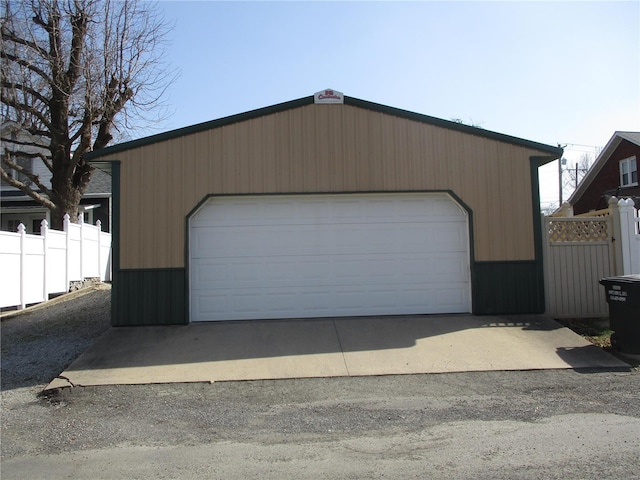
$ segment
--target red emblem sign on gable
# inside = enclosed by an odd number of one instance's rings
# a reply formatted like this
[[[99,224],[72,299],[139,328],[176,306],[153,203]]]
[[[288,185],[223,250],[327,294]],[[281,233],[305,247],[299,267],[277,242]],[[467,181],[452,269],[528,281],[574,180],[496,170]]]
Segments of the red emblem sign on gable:
[[[343,103],[343,98],[344,100],[343,94],[332,89],[325,89],[315,94],[315,103]]]

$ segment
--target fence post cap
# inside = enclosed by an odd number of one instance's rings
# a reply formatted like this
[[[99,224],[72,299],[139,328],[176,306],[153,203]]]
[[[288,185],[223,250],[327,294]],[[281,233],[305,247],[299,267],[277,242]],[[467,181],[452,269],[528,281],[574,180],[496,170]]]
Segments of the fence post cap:
[[[22,233],[21,234],[26,232],[26,228],[24,224],[22,223],[20,223],[17,228],[18,233]]]
[[[566,202],[563,202],[560,208],[560,210],[561,214],[565,217],[573,217],[573,209],[572,205],[568,202],[564,201]]]

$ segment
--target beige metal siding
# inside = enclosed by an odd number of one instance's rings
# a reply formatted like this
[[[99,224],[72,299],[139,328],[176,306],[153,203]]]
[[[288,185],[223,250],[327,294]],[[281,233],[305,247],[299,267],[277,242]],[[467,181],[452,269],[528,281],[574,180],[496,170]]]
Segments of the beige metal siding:
[[[437,190],[452,190],[472,209],[474,218],[475,257],[477,261],[532,260],[534,255],[529,157],[541,152],[348,105],[309,105],[118,153],[108,159],[121,161],[121,268],[163,268],[184,266],[185,217],[207,194]]]

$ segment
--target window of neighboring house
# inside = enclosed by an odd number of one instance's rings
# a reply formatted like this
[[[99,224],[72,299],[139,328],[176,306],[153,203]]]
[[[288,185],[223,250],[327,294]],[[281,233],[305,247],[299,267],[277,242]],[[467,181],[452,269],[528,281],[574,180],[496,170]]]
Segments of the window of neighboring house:
[[[25,225],[25,232],[28,234],[34,234],[39,235],[41,232],[41,223],[46,217],[46,213],[27,213],[25,214],[8,214],[12,216],[9,218],[3,219],[3,224],[2,228],[15,233],[18,231],[18,227],[21,223]]]
[[[623,187],[634,186],[638,185],[638,177],[636,156],[624,159],[619,162],[620,174],[620,186]]]
[[[17,232],[18,230],[18,226],[22,223],[24,223],[19,219],[8,219],[7,222],[7,227],[8,231],[13,232]]]
[[[12,159],[15,163],[21,167],[25,168],[28,172],[33,173],[33,159],[28,157],[17,156]],[[16,170],[11,169],[8,173],[10,177],[23,183],[27,185],[31,185],[31,181],[28,177],[21,173]]]
[[[41,219],[33,220],[32,221],[32,230],[33,234],[39,235],[41,232],[41,226],[42,222],[44,219],[42,217]]]

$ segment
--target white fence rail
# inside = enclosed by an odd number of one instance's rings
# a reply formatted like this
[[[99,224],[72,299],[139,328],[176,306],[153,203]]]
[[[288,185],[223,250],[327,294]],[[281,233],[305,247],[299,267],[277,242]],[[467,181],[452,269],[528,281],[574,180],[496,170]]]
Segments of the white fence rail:
[[[72,224],[66,214],[64,221],[64,231],[49,230],[46,220],[42,222],[40,235],[28,235],[22,223],[18,228],[18,232],[0,232],[0,308],[17,306],[23,309],[26,305],[46,301],[51,294],[68,292],[71,283],[89,278],[99,278],[103,281],[111,281],[111,234],[102,231],[99,220],[95,226],[84,224],[80,215],[78,224]]]
[[[598,283],[602,277],[633,274],[640,274],[640,219],[631,200],[619,200],[612,196],[606,215],[590,217],[543,217],[546,313],[558,318],[567,317],[599,317],[608,315],[608,307],[603,287]]]

